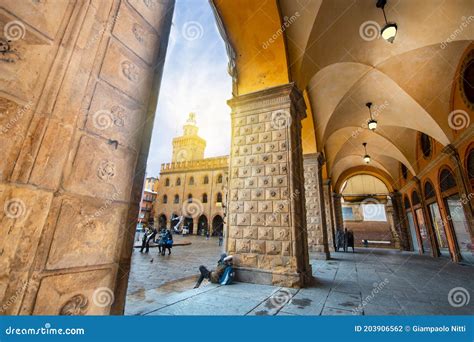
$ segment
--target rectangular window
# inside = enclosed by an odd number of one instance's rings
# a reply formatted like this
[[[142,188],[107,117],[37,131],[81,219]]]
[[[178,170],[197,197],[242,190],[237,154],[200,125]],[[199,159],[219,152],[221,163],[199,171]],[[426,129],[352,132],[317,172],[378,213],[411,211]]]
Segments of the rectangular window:
[[[354,220],[353,211],[352,207],[342,207],[342,212],[343,220],[345,221],[350,220]]]
[[[385,205],[383,204],[379,204],[371,203],[369,204],[363,204],[361,205],[363,214],[363,220],[366,221],[381,221],[386,222],[387,220],[385,210]]]

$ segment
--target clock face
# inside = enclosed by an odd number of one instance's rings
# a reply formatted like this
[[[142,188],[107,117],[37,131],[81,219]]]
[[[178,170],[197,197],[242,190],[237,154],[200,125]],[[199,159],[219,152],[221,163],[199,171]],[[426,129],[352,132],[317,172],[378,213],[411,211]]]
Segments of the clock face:
[[[177,156],[177,160],[178,162],[182,162],[187,160],[188,154],[187,150],[183,150],[185,149],[178,151]]]

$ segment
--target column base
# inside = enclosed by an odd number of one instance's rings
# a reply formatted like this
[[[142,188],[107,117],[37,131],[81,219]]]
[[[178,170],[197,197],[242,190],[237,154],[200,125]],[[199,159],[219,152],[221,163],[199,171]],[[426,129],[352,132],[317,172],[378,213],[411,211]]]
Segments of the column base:
[[[308,266],[311,268],[304,273],[292,272],[278,272],[253,268],[235,267],[235,280],[241,282],[265,285],[281,286],[285,287],[302,288],[307,286],[313,283],[314,279],[312,275],[311,266]]]

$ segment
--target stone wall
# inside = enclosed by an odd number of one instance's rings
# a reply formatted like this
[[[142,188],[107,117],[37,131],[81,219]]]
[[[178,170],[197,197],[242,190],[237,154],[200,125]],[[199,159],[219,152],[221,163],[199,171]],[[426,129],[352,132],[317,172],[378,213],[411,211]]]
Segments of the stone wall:
[[[242,281],[290,286],[304,286],[311,276],[307,249],[306,218],[304,210],[304,192],[301,141],[301,118],[305,115],[303,98],[300,93],[293,85],[289,84],[234,98],[228,102],[232,108],[232,135],[229,188],[229,208],[228,237],[226,241],[228,253],[236,255],[237,275]]]
[[[0,108],[2,157],[0,161],[0,218],[0,297],[2,314],[117,314],[123,312],[133,238],[142,189],[147,156],[174,5],[174,1],[111,0],[36,2],[5,0],[0,4],[0,22],[3,29],[16,26],[16,30],[1,29],[8,37],[2,37],[3,42],[9,39],[7,55],[13,56],[9,62],[0,64]]]

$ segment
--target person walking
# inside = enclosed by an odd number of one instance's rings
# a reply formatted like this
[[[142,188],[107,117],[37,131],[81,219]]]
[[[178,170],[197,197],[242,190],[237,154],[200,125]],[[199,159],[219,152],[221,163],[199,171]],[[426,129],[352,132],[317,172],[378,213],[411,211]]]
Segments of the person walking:
[[[145,249],[145,253],[149,253],[150,243],[151,240],[152,242],[157,233],[156,229],[153,227],[147,227],[145,233],[142,243],[142,246],[140,252],[143,252],[143,249]]]
[[[218,245],[221,246],[223,245],[223,236],[222,232],[219,233],[218,242],[219,240]]]

